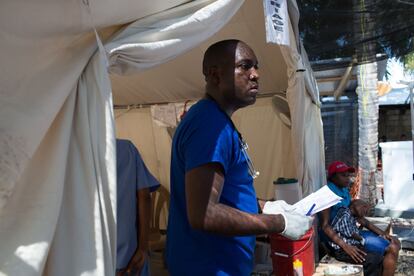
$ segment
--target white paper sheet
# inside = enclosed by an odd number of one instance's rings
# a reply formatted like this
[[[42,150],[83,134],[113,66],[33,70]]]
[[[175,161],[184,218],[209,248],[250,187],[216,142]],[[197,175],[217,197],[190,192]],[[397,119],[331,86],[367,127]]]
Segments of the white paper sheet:
[[[307,215],[313,215],[336,204],[342,200],[342,198],[338,196],[330,190],[328,186],[326,185],[321,188],[315,192],[309,195],[293,205],[296,208],[295,211],[301,214]],[[311,209],[314,204],[315,204],[312,210]],[[308,214],[309,210],[312,211]]]

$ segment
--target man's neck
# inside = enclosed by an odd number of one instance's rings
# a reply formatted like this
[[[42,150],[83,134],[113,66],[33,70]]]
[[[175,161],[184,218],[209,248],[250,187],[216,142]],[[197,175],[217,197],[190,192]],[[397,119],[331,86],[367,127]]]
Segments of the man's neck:
[[[230,117],[232,116],[232,114],[238,109],[228,104],[227,104],[225,100],[222,98],[215,95],[211,95],[213,94],[211,93],[206,92],[205,97],[207,99],[209,99],[213,101],[218,105],[220,109]]]

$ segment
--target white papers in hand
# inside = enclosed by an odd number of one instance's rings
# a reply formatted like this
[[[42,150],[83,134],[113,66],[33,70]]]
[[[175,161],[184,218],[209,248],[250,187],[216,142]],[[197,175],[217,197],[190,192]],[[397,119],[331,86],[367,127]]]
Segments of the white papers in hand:
[[[309,210],[312,208],[313,204],[316,204],[309,215],[313,215],[336,204],[343,199],[330,190],[330,188],[326,185],[321,188],[315,192],[309,195],[293,205],[295,208],[295,212],[305,215],[307,215]]]

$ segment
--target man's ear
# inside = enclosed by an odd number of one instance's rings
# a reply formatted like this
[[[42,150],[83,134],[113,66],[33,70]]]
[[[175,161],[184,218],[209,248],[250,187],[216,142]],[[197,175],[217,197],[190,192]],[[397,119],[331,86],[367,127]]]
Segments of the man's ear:
[[[217,66],[213,66],[208,69],[208,73],[207,77],[212,84],[217,85],[221,82],[220,81],[219,68]]]

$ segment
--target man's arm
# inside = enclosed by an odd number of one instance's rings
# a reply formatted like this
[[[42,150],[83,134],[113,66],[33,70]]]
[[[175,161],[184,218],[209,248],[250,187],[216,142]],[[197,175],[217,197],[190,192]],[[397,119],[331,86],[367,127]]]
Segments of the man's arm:
[[[363,240],[363,237],[358,234],[360,233],[354,232],[351,237],[356,240],[361,241]]]
[[[368,220],[364,217],[360,218],[358,218],[358,222],[364,227],[371,231],[372,232],[378,235],[386,236],[388,234],[384,231],[383,231],[379,228],[373,224]]]
[[[221,165],[217,163],[211,163],[195,168],[186,173],[185,178],[185,188],[187,208],[187,213],[190,225],[195,229],[202,230],[225,235],[254,235],[274,232],[281,233],[285,228],[285,222],[282,215],[250,214],[220,203],[219,201],[224,182],[224,174]]]
[[[321,227],[324,232],[330,240],[342,248],[354,261],[358,263],[362,263],[364,261],[366,253],[358,248],[349,244],[345,243],[333,229],[329,223],[330,209],[331,208],[329,208],[322,211],[321,212],[320,221],[321,219]]]
[[[128,264],[125,272],[129,273],[132,271],[139,271],[138,276],[139,275],[147,257],[148,247],[149,233],[149,229],[151,213],[151,198],[149,188],[145,188],[137,191],[136,195],[137,199],[137,217],[136,219],[138,223],[137,234],[138,247],[135,252]]]
[[[382,230],[376,226],[367,219],[364,217],[361,218],[359,218],[358,221],[361,225],[369,230],[374,233],[390,241],[395,240],[397,239],[385,231]]]
[[[333,229],[331,225],[329,224],[330,208],[321,211],[320,221],[321,225],[321,228],[329,239],[336,244],[342,248],[347,245],[339,236]]]
[[[148,252],[149,229],[151,214],[151,199],[150,192],[149,188],[145,188],[137,191],[138,206],[138,221],[139,225],[138,234],[138,239],[139,249],[145,252]]]

